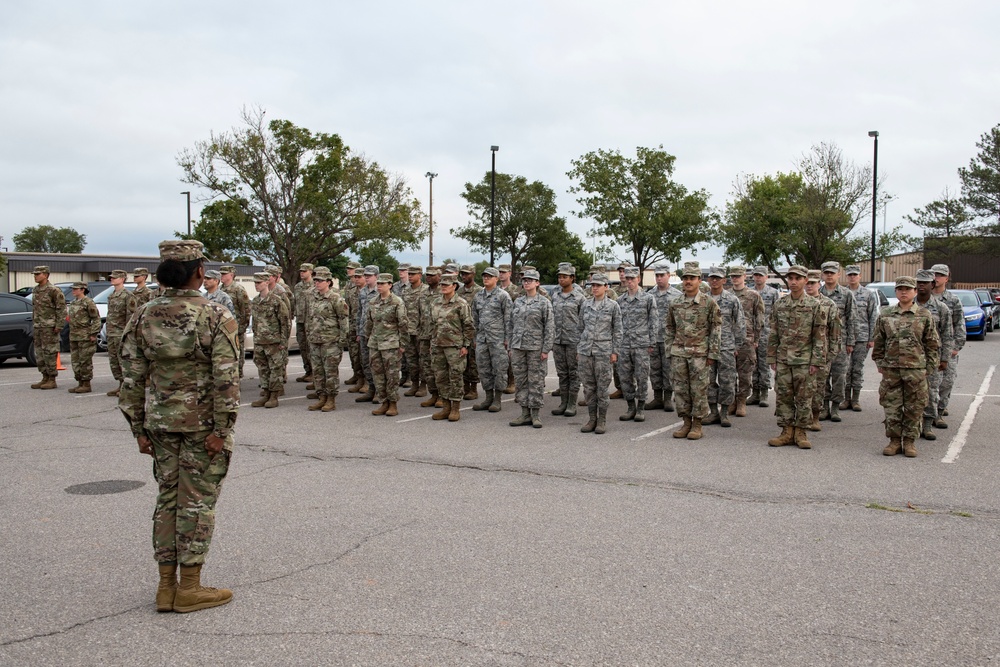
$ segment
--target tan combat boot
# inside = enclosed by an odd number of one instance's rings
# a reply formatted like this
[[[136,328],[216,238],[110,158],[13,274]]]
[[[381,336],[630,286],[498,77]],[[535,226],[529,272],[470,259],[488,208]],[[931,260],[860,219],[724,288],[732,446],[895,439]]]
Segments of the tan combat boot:
[[[41,389],[42,385],[48,381],[48,376],[43,374],[42,379],[37,382],[30,385],[30,389]],[[110,393],[107,395],[111,395]]]
[[[80,386],[77,388],[75,393],[81,394],[88,393],[92,393],[92,390],[90,381],[83,381]]]
[[[609,399],[611,400],[624,399],[624,394],[620,388],[615,390],[616,391],[609,395]]]
[[[783,426],[781,434],[778,436],[769,440],[767,445],[774,447],[778,447],[790,445],[794,443],[794,429],[790,426]]]
[[[672,437],[674,438],[681,439],[686,438],[690,431],[692,427],[692,418],[688,416],[683,416],[683,425],[677,430],[673,432]]]
[[[159,581],[156,596],[156,612],[172,612],[177,588],[177,563],[172,563],[166,564],[162,563],[158,565],[159,575]]]
[[[330,412],[336,410],[336,397],[332,395],[327,396],[325,403],[321,408],[321,412]]]
[[[902,451],[902,445],[901,438],[897,437],[891,437],[888,445],[884,448],[882,452],[884,456],[896,456]]]
[[[428,391],[427,386],[425,382],[421,380],[414,395],[416,397],[422,398],[427,396]]]
[[[917,451],[915,447],[914,440],[911,438],[902,438],[902,447],[904,456],[912,458],[917,456]]]
[[[120,394],[120,390],[122,385],[121,381],[118,386],[114,389],[106,393],[108,394],[105,395],[112,397],[118,397]]]
[[[266,390],[261,392],[261,396],[257,399],[250,403],[251,407],[263,407],[268,400],[269,400],[270,392]]]
[[[434,407],[438,399],[439,395],[437,391],[433,391],[427,399],[423,401],[418,405],[421,407]]]
[[[432,415],[432,420],[443,420],[448,418],[451,412],[451,401],[442,401],[442,405],[440,410]]]
[[[735,416],[737,407],[737,403],[739,400],[737,397],[737,401],[729,405],[726,414],[729,416]]]
[[[46,379],[39,387],[39,389],[44,390],[49,390],[57,388],[56,380],[56,376],[49,375]]]
[[[807,428],[811,431],[816,432],[823,430],[819,421],[819,407],[813,407],[811,412],[812,420]]]
[[[77,385],[68,389],[67,392],[70,393],[77,393],[77,389],[78,389],[82,386],[82,382],[81,381],[77,379],[77,381],[76,379]]]
[[[460,420],[460,401],[450,401],[450,410],[448,416],[448,421],[452,422],[456,422]]]
[[[388,409],[386,411],[384,415],[390,417],[398,415],[397,401],[389,401]]]
[[[201,565],[193,566],[180,566],[180,583],[174,598],[173,611],[180,613],[187,613],[228,603],[232,598],[232,591],[225,589],[219,589],[208,587],[203,587],[200,582]]]
[[[380,416],[385,415],[389,408],[389,404],[388,400],[384,400],[386,401],[382,401],[379,407],[371,411],[371,415]]]
[[[322,409],[325,404],[327,399],[325,394],[321,395],[318,395],[313,398],[317,398],[317,402],[308,406],[308,411],[317,411]]]
[[[602,409],[598,406],[597,415],[597,421],[595,426],[594,433],[599,435],[606,433],[606,418],[607,410],[606,408]]]
[[[697,440],[703,438],[702,421],[700,418],[692,418],[691,423],[691,428],[686,437],[689,440]]]
[[[797,447],[801,449],[811,449],[812,445],[808,439],[806,430],[802,428],[796,427],[793,435],[794,441]]]
[[[403,395],[407,397],[412,397],[416,396],[419,388],[419,383],[412,383],[410,387]]]
[[[746,412],[747,404],[746,399],[742,398],[737,398],[737,401],[735,409],[735,415],[738,417],[746,417]]]
[[[478,391],[476,383],[469,383],[466,388],[465,394],[463,396],[463,400],[474,400],[478,399]]]
[[[279,402],[278,400],[279,392],[275,392],[271,391],[273,392],[269,392],[269,396],[264,405],[265,408],[273,408],[278,407]]]

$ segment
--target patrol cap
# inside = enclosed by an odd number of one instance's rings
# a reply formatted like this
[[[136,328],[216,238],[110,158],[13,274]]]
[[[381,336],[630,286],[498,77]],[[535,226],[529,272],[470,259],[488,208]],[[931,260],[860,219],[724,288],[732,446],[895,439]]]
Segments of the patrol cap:
[[[120,270],[114,270],[110,272],[110,278],[116,278],[127,279],[127,272],[119,269]]]
[[[823,272],[839,272],[841,268],[839,262],[833,261],[823,262],[821,268]]]
[[[81,289],[87,291],[88,287],[87,283],[79,281],[72,283],[72,288],[75,289]]]
[[[916,272],[916,282],[934,282],[934,275],[932,271],[924,269],[921,269]]]
[[[742,266],[736,265],[734,266],[730,266],[728,272],[729,276],[746,276],[746,269]]]
[[[488,267],[483,270],[482,276],[499,277],[499,272],[496,268],[492,267]]]
[[[315,269],[315,265],[311,263],[302,263],[299,267],[299,271],[312,271]]]
[[[276,276],[281,276],[281,270],[279,266],[273,265],[266,265],[265,270],[269,275]]]
[[[454,285],[458,283],[456,276],[451,274],[447,274],[441,278],[440,285],[445,286],[450,285]]]
[[[409,272],[411,265],[410,263],[405,263],[405,262],[398,265],[397,270],[401,272],[405,271]]]
[[[133,275],[136,276],[142,275],[149,276],[149,270],[144,267],[138,267],[133,270]]]
[[[258,272],[253,274],[253,279],[255,283],[265,282],[269,281],[270,273],[266,271]]]
[[[205,273],[205,279],[221,280],[221,275],[220,271],[216,270],[207,270]]]
[[[231,265],[224,265],[219,268],[220,274],[235,274],[235,267]]]
[[[459,270],[460,273],[466,273],[475,274],[475,266],[466,264],[461,266]]]
[[[316,267],[314,275],[314,280],[326,281],[330,281],[333,277],[331,272],[329,268],[325,266]]]
[[[557,273],[559,275],[576,276],[576,268],[572,264],[566,263],[561,263],[558,268]]]
[[[41,265],[33,268],[33,274],[37,274],[44,273],[49,274],[50,270],[49,266]]]
[[[808,271],[807,282],[818,282],[822,281],[822,271],[813,269]]]
[[[950,270],[947,264],[935,264],[930,269],[932,273],[943,275],[950,275]]]
[[[913,277],[909,276],[901,276],[896,279],[895,284],[895,288],[903,287],[916,288],[916,281]]]
[[[604,266],[593,264],[589,269],[589,273],[592,274],[604,273]]]
[[[757,275],[768,276],[769,274],[767,267],[763,266],[755,266],[752,271],[753,275]]]
[[[522,275],[522,280],[531,279],[536,281],[540,281],[540,276],[537,270],[531,268],[524,271]]]
[[[629,266],[629,267],[624,268],[624,277],[629,278],[638,278],[639,274],[639,270],[638,267]]]
[[[392,283],[393,279],[392,274],[388,273],[379,273],[377,279],[377,283]]]
[[[598,272],[591,277],[590,281],[592,285],[596,284],[599,285],[607,286],[608,282],[607,276],[604,273]]]
[[[710,266],[708,273],[708,277],[722,278],[726,278],[726,272],[724,268],[715,266]]]
[[[699,262],[694,261],[690,262],[685,262],[684,267],[680,276],[685,277],[692,276],[700,278],[702,275]]]
[[[619,264],[617,268],[619,270],[623,270],[632,265],[627,261],[622,260]]]
[[[666,264],[662,263],[658,263],[653,266],[654,274],[658,275],[671,273],[670,267]]]
[[[792,265],[787,269],[786,275],[798,275],[802,277],[808,278],[808,270],[804,266],[798,265]]]
[[[350,261],[347,265],[348,270],[349,269],[355,269],[362,268],[361,264],[355,261]]]
[[[434,266],[429,266],[424,270],[424,274],[430,276],[435,276],[440,275],[441,271],[440,272],[440,267]]]
[[[509,264],[501,264],[497,267],[499,272],[511,272],[511,265]]]
[[[159,243],[160,260],[174,260],[185,262],[204,258],[203,250],[204,246],[200,241],[190,240],[166,240]]]
[[[410,265],[407,270],[407,274],[423,274],[423,268],[419,265]]]
[[[374,275],[378,275],[380,272],[378,266],[374,265],[368,265],[364,267],[364,276]]]
[[[446,273],[458,274],[458,265],[454,263],[449,263],[442,266],[442,270]]]
[[[536,267],[531,265],[524,265],[521,269],[523,275],[523,272],[532,271],[537,271]]]
[[[856,265],[850,265],[846,267],[846,275],[860,275],[861,271],[860,266]]]

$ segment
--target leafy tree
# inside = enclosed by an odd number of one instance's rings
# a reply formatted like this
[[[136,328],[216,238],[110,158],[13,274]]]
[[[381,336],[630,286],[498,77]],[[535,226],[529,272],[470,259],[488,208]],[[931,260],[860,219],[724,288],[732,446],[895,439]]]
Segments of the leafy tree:
[[[50,225],[28,226],[20,232],[14,235],[15,251],[22,252],[76,253],[82,253],[86,243],[86,236],[69,227],[57,228]]]
[[[596,235],[610,237],[613,244],[627,247],[634,264],[642,270],[660,260],[679,261],[682,253],[691,251],[697,245],[711,240],[711,229],[718,216],[708,205],[709,194],[703,190],[692,192],[672,179],[676,158],[660,148],[637,147],[635,159],[622,156],[619,151],[599,150],[588,153],[571,162],[573,168],[566,174],[577,183],[569,188],[569,192],[580,195],[577,200],[583,209],[575,214],[581,218],[593,218],[597,224]]]
[[[200,221],[196,222],[190,236],[186,233],[175,233],[176,238],[200,240],[204,244],[206,257],[218,261],[232,262],[242,246],[242,240],[254,231],[242,204],[234,200],[222,199],[209,204],[202,209]]]
[[[947,188],[943,191],[941,198],[930,203],[924,207],[915,209],[913,215],[903,216],[910,222],[924,230],[926,235],[950,237],[954,235],[962,235],[970,231],[972,224],[972,217],[964,201],[953,196]]]
[[[385,273],[393,273],[394,279],[398,279],[398,270],[399,262],[391,255],[389,244],[382,240],[378,240],[367,243],[360,247],[355,249],[359,258],[358,260],[363,266],[374,265],[379,267],[379,271]]]
[[[776,274],[778,266],[795,264],[789,251],[796,241],[795,223],[800,211],[798,196],[803,186],[801,175],[796,173],[785,174],[779,173],[774,176],[767,175],[763,177],[747,176],[738,179],[734,185],[735,199],[728,203],[724,220],[719,225],[719,239],[726,248],[725,258],[727,262],[740,259],[750,266],[764,265]]]
[[[1000,124],[983,134],[976,145],[980,152],[971,160],[968,168],[960,168],[958,172],[962,185],[963,200],[975,215],[988,221],[994,234],[1000,229]]]
[[[181,181],[208,190],[209,196],[236,203],[246,219],[226,250],[282,266],[287,281],[295,282],[298,264],[336,257],[351,248],[378,240],[394,251],[418,246],[425,229],[419,206],[402,177],[388,174],[379,164],[361,154],[353,153],[336,134],[314,133],[284,120],[265,121],[265,113],[261,108],[242,111],[242,125],[199,142],[179,154],[178,163],[184,173]],[[219,211],[223,219],[230,220],[230,211]]]
[[[6,275],[7,267],[7,260],[5,255],[0,254],[0,276]]]

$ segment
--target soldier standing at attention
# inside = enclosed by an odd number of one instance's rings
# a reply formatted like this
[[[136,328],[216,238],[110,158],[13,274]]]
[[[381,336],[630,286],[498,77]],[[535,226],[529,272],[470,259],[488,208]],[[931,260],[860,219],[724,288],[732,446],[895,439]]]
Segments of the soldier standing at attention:
[[[56,362],[60,343],[59,338],[67,312],[65,298],[63,291],[49,282],[50,271],[48,266],[35,266],[33,272],[36,285],[32,291],[32,309],[33,335],[37,366],[42,375],[42,380],[31,385],[31,389],[57,389],[56,378],[58,374]]]
[[[742,266],[729,267],[729,274],[732,284],[732,292],[740,301],[746,324],[746,340],[736,351],[737,380],[736,403],[730,406],[729,414],[745,418],[747,402],[751,394],[752,380],[757,363],[757,353],[764,324],[765,308],[761,295],[747,288],[745,283],[746,271]]]
[[[405,294],[409,287],[409,279],[411,263],[398,263],[397,270],[400,279],[393,283],[391,289],[391,293],[403,299],[405,304]],[[410,370],[407,353],[404,352],[401,358],[401,375],[399,387],[404,388],[410,388],[412,385],[410,381]],[[404,351],[406,345],[405,339],[404,341]]]
[[[347,274],[347,283],[341,291],[343,297],[348,306],[349,322],[350,329],[348,339],[348,350],[353,374],[344,383],[348,385],[357,385],[348,390],[351,393],[359,393],[354,389],[359,388],[364,375],[362,370],[360,349],[357,339],[356,323],[360,306],[358,299],[358,290],[364,285],[363,270],[359,263],[353,261],[348,263]]]
[[[475,293],[472,303],[472,313],[476,339],[475,352],[485,395],[483,402],[473,406],[473,410],[478,411],[487,410],[498,413],[501,409],[501,398],[509,366],[507,324],[513,305],[508,293],[498,287],[499,271],[493,267],[487,267],[482,274],[484,287]]]
[[[108,308],[106,320],[106,330],[108,349],[108,356],[113,377],[118,382],[118,386],[106,394],[115,397],[119,396],[121,385],[123,379],[119,357],[121,342],[125,328],[135,309],[135,303],[131,295],[124,286],[128,274],[123,270],[115,270],[111,272],[110,281],[115,291],[108,297]]]
[[[606,415],[609,404],[608,387],[612,380],[612,368],[616,364],[623,337],[623,329],[620,309],[617,303],[608,297],[608,279],[603,273],[594,273],[590,279],[591,296],[586,298],[580,309],[580,340],[577,348],[579,373],[589,414],[589,421],[581,428],[581,432],[602,434],[606,432]]]
[[[216,270],[207,270],[205,273],[204,285],[206,292],[205,296],[210,301],[221,305],[227,308],[234,317],[236,317],[236,311],[234,303],[227,293],[220,289],[221,281],[221,272]]]
[[[921,415],[928,400],[927,377],[938,369],[940,342],[932,316],[928,310],[914,303],[916,292],[916,282],[913,277],[903,276],[896,280],[896,293],[898,304],[884,309],[877,320],[873,351],[873,358],[882,377],[879,391],[881,404],[885,411],[885,432],[890,441],[883,451],[885,456],[896,456],[901,450],[906,457],[917,457],[914,441],[921,431]]]
[[[474,400],[478,398],[478,391],[479,377],[476,350],[478,337],[473,342],[467,362],[464,378],[464,400]],[[475,267],[471,265],[462,265],[459,270],[459,276],[460,284],[457,290],[457,296],[462,298],[472,307],[475,294],[484,288],[475,283]]]
[[[239,327],[227,309],[206,300],[199,291],[204,275],[202,244],[196,241],[164,241],[159,244],[161,261],[156,278],[166,292],[137,312],[124,333],[121,351],[124,380],[118,405],[137,440],[139,452],[154,457],[154,473],[159,489],[154,516],[153,546],[159,572],[156,604],[157,612],[190,612],[225,604],[232,599],[232,591],[201,586],[200,575],[211,543],[219,494],[228,470],[233,447],[233,431],[240,403],[237,332]],[[147,377],[150,385],[148,403],[145,388]]]
[[[735,401],[735,394],[737,379],[736,358],[737,350],[745,345],[747,327],[740,300],[733,294],[724,290],[726,271],[722,268],[712,266],[709,271],[710,297],[718,304],[721,316],[721,346],[718,361],[708,369],[710,384],[708,390],[710,414],[701,422],[706,425],[717,423],[724,427],[731,427],[728,417],[731,407]]]
[[[304,310],[303,328],[308,332],[312,364],[316,403],[308,406],[308,410],[328,412],[336,410],[336,397],[339,392],[339,366],[349,333],[348,312],[347,304],[332,286],[333,277],[328,267],[321,266],[316,268],[313,277],[314,293],[302,295],[311,301]]]
[[[967,337],[964,314],[964,309],[960,301],[956,296],[946,289],[950,276],[950,268],[944,264],[934,264],[930,270],[935,276],[935,285],[932,293],[947,304],[951,312],[953,329],[952,344],[947,369],[943,372],[939,390],[937,417],[934,422],[934,426],[938,428],[947,428],[947,424],[943,418],[949,414],[947,409],[957,373],[960,352],[964,347]]]
[[[403,395],[422,397],[427,395],[426,383],[423,377],[418,333],[420,322],[419,301],[428,288],[422,282],[423,267],[416,265],[410,265],[407,272],[409,286],[403,291],[402,298],[406,307],[408,327],[408,336],[404,342],[405,356],[407,360],[408,376],[410,387]]]
[[[771,384],[771,374],[767,361],[766,347],[769,334],[770,315],[774,305],[780,297],[779,291],[767,283],[768,272],[767,267],[758,266],[753,268],[753,276],[754,284],[751,288],[760,295],[765,308],[764,315],[764,324],[760,334],[757,351],[757,362],[753,378],[753,392],[747,401],[747,405],[757,405],[763,408],[768,407],[767,397]]]
[[[626,292],[625,275],[625,268],[631,265],[627,262],[623,261],[618,265],[617,270],[619,281],[617,285],[608,287],[613,299],[618,300]],[[618,399],[624,399],[624,393],[622,388],[618,364],[616,363],[612,369],[612,375],[615,391],[609,395],[609,399],[613,400]]]
[[[514,371],[517,403],[521,406],[521,416],[511,421],[510,426],[531,425],[535,428],[542,428],[539,413],[543,400],[548,354],[552,348],[554,339],[554,320],[551,303],[538,292],[540,276],[536,270],[525,270],[522,279],[524,294],[515,301],[510,315],[506,323],[510,352],[510,361]]]
[[[512,303],[521,293],[521,288],[517,285],[511,282],[511,264],[500,264],[498,267],[499,275],[498,286],[506,292],[511,298]],[[507,384],[502,393],[505,394],[514,394],[516,390],[512,368],[508,363],[507,378]]]
[[[292,302],[292,293],[283,280],[281,276],[281,268],[275,265],[266,265],[265,269],[269,276],[269,291],[284,302],[289,313],[290,317],[294,317],[294,305]],[[279,391],[279,395],[284,395],[284,384],[287,380],[288,346],[286,341],[280,352],[282,358],[281,362],[282,374],[282,383]]]
[[[154,297],[153,291],[146,285],[149,273],[148,269],[141,267],[133,269],[133,279],[136,284],[135,288],[131,293],[135,303],[134,308],[137,310]]]
[[[822,408],[824,388],[821,383],[829,376],[832,361],[838,355],[841,341],[840,319],[836,303],[820,293],[820,283],[822,279],[822,272],[818,270],[809,270],[805,291],[807,295],[817,300],[826,323],[826,345],[823,364],[819,364],[820,370],[816,375],[812,376],[814,383],[812,390],[812,419],[808,430],[815,432],[821,431],[819,416]]]
[[[553,355],[559,382],[559,394],[561,401],[559,407],[551,411],[553,415],[571,417],[577,414],[577,402],[580,386],[580,378],[578,370],[577,350],[580,340],[581,323],[580,316],[582,304],[587,297],[575,282],[576,269],[570,264],[560,264],[557,278],[560,289],[552,297],[554,333]]]
[[[234,304],[235,314],[238,325],[237,341],[241,353],[239,359],[240,377],[242,380],[246,346],[245,341],[246,332],[249,327],[251,309],[249,297],[244,287],[235,281],[235,267],[231,265],[223,265],[219,270],[222,285],[221,289],[228,295]]]
[[[367,265],[364,269],[364,286],[358,291],[359,307],[357,324],[358,340],[361,349],[362,365],[367,391],[356,398],[355,402],[361,403],[374,401],[376,391],[371,365],[370,351],[366,332],[367,314],[371,302],[378,297],[377,284],[379,272],[379,267],[374,265]]]
[[[295,284],[293,289],[292,308],[297,325],[296,330],[296,338],[299,345],[300,353],[303,363],[304,375],[297,377],[296,381],[309,383],[313,381],[313,371],[311,359],[309,339],[307,333],[307,309],[311,302],[314,294],[314,288],[313,279],[315,266],[311,263],[302,263],[299,268],[299,282]]]
[[[782,427],[782,434],[768,441],[769,446],[776,447],[794,444],[803,449],[811,448],[806,432],[812,420],[812,397],[816,375],[826,361],[826,322],[818,302],[804,292],[808,274],[807,268],[794,264],[788,270],[785,278],[791,292],[777,301],[771,313],[767,351],[768,364],[775,373],[776,407],[777,424]]]
[[[462,384],[469,348],[475,335],[471,311],[467,302],[456,296],[457,280],[453,274],[442,276],[440,283],[440,295],[429,295],[427,301],[430,307],[430,319],[433,324],[431,343],[432,364],[437,388],[443,408],[432,416],[433,420],[459,421],[462,396]]]
[[[428,398],[420,403],[420,407],[443,407],[443,403],[438,404],[441,400],[437,385],[433,363],[432,352],[435,323],[433,319],[432,306],[435,299],[440,299],[440,267],[428,266],[425,270],[425,275],[427,279],[427,287],[418,300],[419,321],[417,331],[420,352],[421,374],[430,394]]]
[[[68,317],[70,325],[70,342],[72,366],[77,386],[68,390],[69,393],[90,393],[93,374],[93,357],[96,351],[96,341],[102,325],[100,314],[95,303],[87,295],[89,291],[85,282],[74,282],[72,289],[74,300],[68,304]]]
[[[665,319],[664,345],[671,357],[672,382],[678,415],[683,419],[683,426],[671,435],[675,438],[700,439],[702,435],[702,420],[710,414],[708,398],[711,367],[718,363],[721,354],[722,334],[722,316],[719,306],[713,298],[701,290],[701,270],[698,262],[686,262],[682,274],[682,296],[673,301]]]
[[[656,333],[660,324],[655,299],[648,293],[639,289],[639,268],[630,266],[624,270],[625,291],[618,300],[622,318],[623,339],[617,363],[622,390],[627,404],[627,412],[619,417],[620,421],[644,421],[649,380],[650,354],[654,348]]]
[[[917,272],[916,279],[917,291],[915,304],[925,308],[931,313],[940,342],[938,368],[928,375],[928,402],[924,409],[921,437],[927,440],[936,440],[934,429],[934,421],[938,418],[937,409],[939,398],[940,385],[943,373],[947,368],[953,341],[953,327],[950,309],[946,303],[933,295],[934,275],[931,271],[922,269]],[[872,330],[874,336],[874,326]]]
[[[260,407],[273,408],[278,406],[278,397],[283,383],[284,363],[283,348],[287,348],[290,332],[290,315],[285,301],[270,291],[271,280],[268,272],[254,273],[255,287],[258,293],[251,303],[252,309],[254,344],[253,358],[258,370],[262,392],[261,397],[251,403],[251,407]]]
[[[831,261],[823,263],[822,267],[824,283],[820,290],[823,295],[828,297],[837,304],[841,326],[841,343],[837,357],[832,360],[830,373],[825,385],[823,408],[820,415],[821,420],[829,418],[832,422],[840,422],[839,407],[845,398],[847,374],[855,343],[858,338],[858,315],[853,292],[839,284],[840,266],[838,262]]]
[[[879,301],[876,292],[860,285],[860,266],[851,265],[846,268],[847,288],[853,293],[857,315],[857,337],[850,360],[847,375],[844,401],[839,406],[840,410],[852,409],[857,412],[863,411],[860,405],[860,394],[863,383],[863,372],[865,360],[873,345],[874,329],[879,311]]]
[[[646,409],[670,412],[674,410],[670,372],[670,359],[669,352],[664,345],[665,319],[669,311],[670,304],[683,294],[669,284],[670,268],[663,263],[654,265],[654,271],[656,284],[649,292],[656,302],[658,318],[656,333],[656,342],[650,357],[650,373],[654,400],[646,405]]]
[[[392,275],[388,273],[380,273],[377,277],[377,296],[369,302],[365,327],[365,335],[368,341],[369,355],[376,392],[376,399],[381,405],[372,411],[373,415],[397,416],[398,412],[397,406],[399,382],[401,375],[401,361],[404,351],[403,342],[408,336],[408,328],[406,308],[401,298],[391,292],[392,284]]]

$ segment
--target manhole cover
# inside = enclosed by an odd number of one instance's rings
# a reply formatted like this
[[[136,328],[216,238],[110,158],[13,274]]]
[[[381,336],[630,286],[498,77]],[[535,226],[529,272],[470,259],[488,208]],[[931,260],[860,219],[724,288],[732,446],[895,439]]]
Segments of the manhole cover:
[[[98,495],[119,493],[133,490],[144,486],[145,482],[130,480],[106,480],[74,485],[66,488],[65,491],[70,494],[83,495]]]

